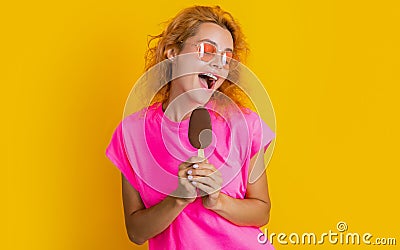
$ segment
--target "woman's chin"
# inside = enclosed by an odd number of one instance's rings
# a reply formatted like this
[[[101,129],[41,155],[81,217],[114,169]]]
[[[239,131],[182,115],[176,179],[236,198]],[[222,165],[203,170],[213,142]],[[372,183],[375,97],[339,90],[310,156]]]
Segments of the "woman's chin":
[[[206,92],[200,93],[196,93],[196,95],[191,96],[191,100],[194,101],[192,102],[198,104],[198,106],[205,106],[210,99],[212,95],[212,92],[208,91]]]

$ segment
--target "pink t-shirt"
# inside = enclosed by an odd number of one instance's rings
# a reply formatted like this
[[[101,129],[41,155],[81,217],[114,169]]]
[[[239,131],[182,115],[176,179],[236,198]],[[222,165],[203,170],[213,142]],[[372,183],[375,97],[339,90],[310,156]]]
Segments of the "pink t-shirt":
[[[120,170],[131,184],[140,194],[146,208],[153,206],[161,201],[169,194],[177,188],[178,182],[177,176],[179,164],[193,156],[197,156],[197,149],[191,146],[187,135],[189,123],[189,119],[178,122],[171,121],[163,112],[161,103],[155,103],[149,107],[126,117],[117,127],[107,148],[106,155]],[[256,113],[251,111],[247,113],[237,112],[230,112],[228,119],[225,115],[217,116],[213,110],[209,109],[212,124],[213,138],[211,145],[205,149],[205,157],[222,173],[223,183],[221,192],[234,198],[245,199],[250,158],[263,148],[264,152],[275,135]],[[257,236],[261,231],[258,227],[238,226],[230,222],[216,213],[205,208],[202,204],[202,200],[198,197],[194,202],[187,205],[172,223],[161,233],[149,240],[149,249],[242,249],[274,249],[269,243],[263,244],[259,243]]]

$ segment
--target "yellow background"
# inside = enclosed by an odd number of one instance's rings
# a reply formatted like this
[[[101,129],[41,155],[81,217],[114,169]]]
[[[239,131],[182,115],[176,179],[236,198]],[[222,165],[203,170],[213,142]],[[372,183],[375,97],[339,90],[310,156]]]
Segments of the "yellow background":
[[[160,23],[174,16],[180,9],[195,4],[218,4],[233,14],[241,23],[252,50],[248,65],[259,77],[267,89],[275,109],[277,124],[276,146],[268,171],[272,208],[269,232],[281,233],[325,232],[336,229],[336,222],[345,221],[351,232],[369,232],[378,237],[396,237],[400,245],[399,165],[399,57],[399,20],[400,6],[398,1],[231,1],[71,1],[26,1],[4,4],[1,11],[2,35],[2,71],[1,75],[3,122],[3,144],[6,162],[6,181],[1,184],[6,193],[2,205],[6,234],[6,249],[146,249],[146,246],[136,247],[129,242],[125,232],[121,199],[120,174],[105,156],[104,152],[113,131],[121,119],[125,101],[133,84],[141,74],[144,66],[143,58],[148,34],[158,34],[161,30]],[[341,245],[334,246],[327,243],[321,247],[275,245],[277,249],[343,249]],[[371,247],[367,249],[394,249],[394,247]],[[364,249],[365,245],[348,248]]]

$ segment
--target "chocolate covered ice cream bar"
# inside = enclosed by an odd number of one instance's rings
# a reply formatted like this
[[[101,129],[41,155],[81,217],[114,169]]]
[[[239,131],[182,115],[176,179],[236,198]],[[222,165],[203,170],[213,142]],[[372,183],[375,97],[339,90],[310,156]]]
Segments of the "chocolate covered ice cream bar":
[[[190,118],[189,125],[188,134],[189,140],[192,146],[198,149],[198,156],[204,158],[204,149],[210,145],[212,141],[212,128],[210,115],[207,109],[203,107],[197,107],[192,113]]]

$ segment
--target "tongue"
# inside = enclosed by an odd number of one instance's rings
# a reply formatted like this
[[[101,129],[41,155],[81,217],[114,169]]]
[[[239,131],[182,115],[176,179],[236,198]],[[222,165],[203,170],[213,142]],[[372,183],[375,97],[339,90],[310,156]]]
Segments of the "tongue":
[[[209,77],[205,80],[207,80],[208,87],[209,89],[214,85],[215,81],[215,80]]]
[[[212,78],[205,75],[199,75],[199,77],[205,80],[207,84],[209,89],[215,84],[215,80]]]

